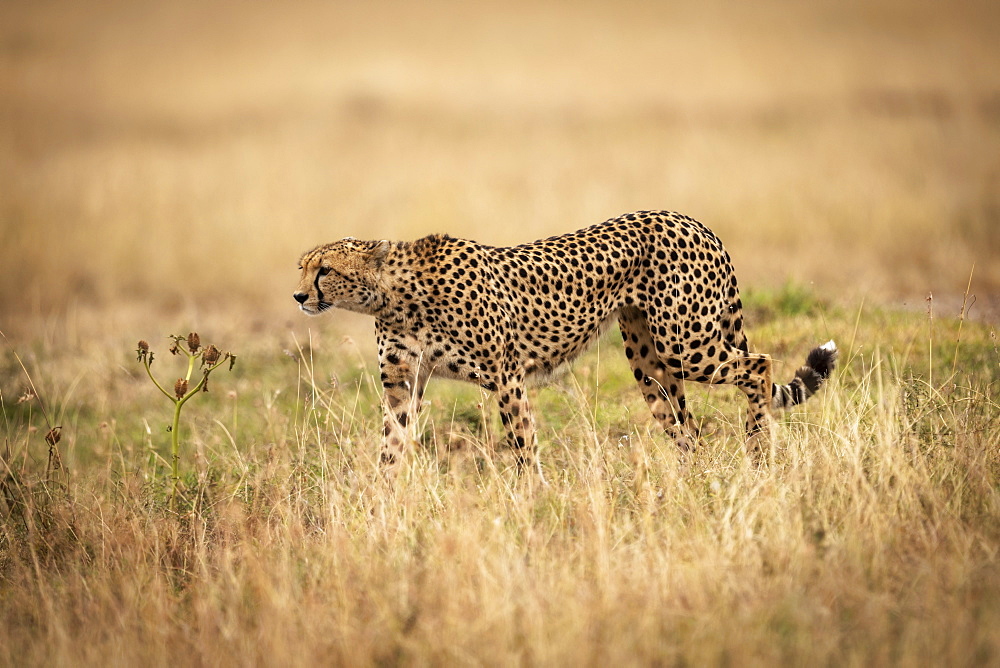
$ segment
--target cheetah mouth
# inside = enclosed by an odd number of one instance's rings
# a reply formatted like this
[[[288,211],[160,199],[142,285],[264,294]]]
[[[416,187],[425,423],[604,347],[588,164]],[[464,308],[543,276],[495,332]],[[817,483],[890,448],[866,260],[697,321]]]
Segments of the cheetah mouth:
[[[316,306],[308,306],[304,304],[300,305],[300,310],[306,314],[312,316],[319,315],[324,312],[333,308],[334,308],[333,304],[327,303],[329,302],[319,301]]]

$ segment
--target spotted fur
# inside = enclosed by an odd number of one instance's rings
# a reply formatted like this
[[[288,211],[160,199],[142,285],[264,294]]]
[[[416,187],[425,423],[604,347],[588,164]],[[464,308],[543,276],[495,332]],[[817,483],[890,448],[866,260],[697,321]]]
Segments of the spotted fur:
[[[526,387],[579,356],[616,318],[634,376],[655,419],[683,450],[694,449],[695,439],[685,401],[684,381],[734,385],[746,394],[749,404],[746,428],[750,450],[759,448],[757,436],[766,425],[771,410],[799,404],[817,391],[834,369],[838,350],[832,341],[814,349],[788,385],[772,385],[770,356],[749,351],[737,282],[728,252],[710,229],[689,217],[669,212],[636,212],[579,231],[513,247],[493,247],[444,235],[433,235],[411,242],[341,240],[310,250],[301,257],[301,279],[294,296],[305,313],[314,315],[334,307],[374,315],[382,384],[385,434],[382,458],[388,465],[397,462],[411,439],[414,420],[428,378],[433,375],[472,382],[497,394],[500,415],[512,445],[528,460],[535,446],[535,427]]]

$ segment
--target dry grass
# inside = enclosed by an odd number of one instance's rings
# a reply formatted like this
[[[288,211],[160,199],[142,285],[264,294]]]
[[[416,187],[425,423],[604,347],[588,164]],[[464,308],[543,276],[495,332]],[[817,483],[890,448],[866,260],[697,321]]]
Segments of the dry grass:
[[[0,329],[10,338],[0,353],[2,427],[0,529],[0,664],[155,664],[1000,664],[1000,352],[988,325],[955,321],[971,272],[972,320],[995,319],[1000,291],[1000,4],[983,2],[765,3],[474,3],[134,3],[5,2],[0,14]],[[495,452],[496,408],[468,386],[431,385],[422,447],[397,485],[388,488],[375,467],[381,428],[369,321],[349,316],[307,322],[291,308],[297,255],[312,244],[347,235],[410,238],[440,230],[500,245],[555,234],[636,208],[678,209],[705,221],[727,242],[746,290],[752,343],[779,359],[786,377],[807,348],[833,336],[845,350],[842,369],[820,398],[782,421],[771,466],[751,470],[742,457],[739,399],[728,392],[691,392],[706,435],[700,453],[684,464],[649,419],[612,334],[569,375],[537,395],[546,489],[514,476]],[[239,354],[241,363],[186,412],[181,434],[185,499],[179,512],[170,510],[169,415],[133,354],[135,342],[191,329]],[[43,436],[55,425],[63,427],[54,460]],[[16,351],[39,391],[32,399]],[[166,354],[153,370],[170,375]]]
[[[956,354],[957,325],[935,324],[936,386],[904,369],[926,369],[927,321],[872,312],[857,335],[866,341],[889,329],[897,353],[852,348],[836,381],[809,408],[784,419],[769,468],[748,467],[739,441],[740,404],[731,393],[695,392],[691,399],[709,434],[697,456],[684,464],[645,414],[613,335],[554,387],[541,392],[543,462],[550,487],[517,478],[491,450],[498,427],[489,402],[484,422],[473,407],[477,392],[448,384],[434,386],[425,415],[428,440],[393,487],[377,471],[379,425],[371,366],[358,366],[354,343],[321,339],[282,362],[263,350],[242,358],[233,376],[234,397],[217,388],[185,433],[186,503],[177,515],[169,509],[170,467],[143,446],[165,445],[168,414],[133,362],[118,406],[114,389],[87,389],[83,398],[49,401],[64,426],[63,470],[43,474],[44,444],[25,427],[36,422],[28,404],[4,404],[9,443],[2,559],[1,661],[8,664],[150,663],[429,664],[729,663],[959,665],[995,663],[1000,657],[1000,454],[999,355],[981,326],[967,326]],[[831,332],[847,343],[853,324],[851,314],[783,315],[758,328],[764,346],[781,351],[788,339]],[[979,370],[945,379],[953,358]],[[60,351],[42,350],[38,365],[60,364]],[[63,370],[38,381],[39,386],[59,386]],[[311,360],[338,373],[333,382]]]

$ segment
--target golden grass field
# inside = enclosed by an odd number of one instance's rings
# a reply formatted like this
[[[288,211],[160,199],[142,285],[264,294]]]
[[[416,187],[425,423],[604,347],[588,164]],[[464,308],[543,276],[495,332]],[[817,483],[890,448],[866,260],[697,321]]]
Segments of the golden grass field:
[[[309,2],[10,2],[0,5],[0,526],[0,664],[10,665],[1000,665],[1000,195],[1000,5],[984,1],[766,2]],[[408,238],[441,231],[501,246],[569,231],[630,210],[677,209],[707,223],[726,242],[740,275],[752,346],[773,355],[784,382],[812,346],[834,337],[842,349],[840,368],[819,397],[780,419],[769,465],[754,469],[742,453],[743,398],[730,389],[688,391],[704,433],[699,451],[684,462],[649,417],[613,330],[567,374],[535,394],[546,488],[508,468],[494,404],[471,386],[432,382],[422,419],[423,443],[393,485],[379,475],[379,389],[370,320],[345,313],[307,320],[291,300],[301,251],[342,236]],[[213,372],[210,391],[185,405],[180,427],[182,495],[170,505],[170,405],[147,379],[134,349],[145,338],[158,355],[152,370],[170,386],[185,369],[167,353],[168,335],[192,332],[238,355],[236,367]]]

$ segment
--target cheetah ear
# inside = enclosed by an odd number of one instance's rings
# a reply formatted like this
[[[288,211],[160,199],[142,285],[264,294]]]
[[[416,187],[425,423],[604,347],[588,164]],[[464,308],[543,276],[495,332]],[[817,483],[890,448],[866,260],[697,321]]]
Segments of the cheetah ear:
[[[387,240],[380,240],[375,246],[370,253],[371,263],[376,268],[380,267],[388,254],[391,247],[391,242]]]

